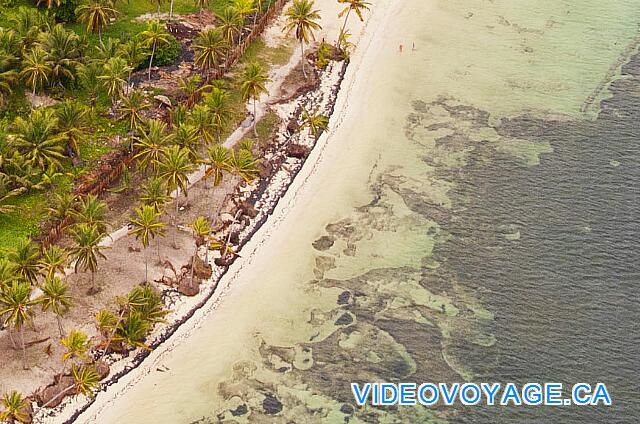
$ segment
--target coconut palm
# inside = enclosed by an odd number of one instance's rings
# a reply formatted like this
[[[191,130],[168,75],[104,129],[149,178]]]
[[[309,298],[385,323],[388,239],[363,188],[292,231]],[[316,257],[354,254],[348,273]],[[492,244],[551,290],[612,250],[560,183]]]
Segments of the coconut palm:
[[[317,139],[323,131],[327,130],[329,121],[328,117],[317,112],[310,112],[305,108],[303,108],[301,129],[308,128],[311,134]]]
[[[120,120],[126,120],[128,124],[129,130],[137,132],[142,126],[144,119],[141,113],[144,110],[148,109],[151,105],[147,101],[144,94],[139,90],[134,90],[126,96],[121,96],[121,104],[118,109],[121,115]]]
[[[6,97],[12,94],[14,85],[20,76],[16,70],[12,69],[15,56],[3,50],[0,50],[0,106],[4,106]]]
[[[103,233],[105,232],[107,227],[106,216],[108,209],[106,202],[100,200],[94,195],[90,194],[81,199],[76,210],[71,213],[76,222],[76,225],[81,225],[85,224],[89,226],[94,226],[98,232]]]
[[[187,123],[193,126],[199,139],[204,145],[212,142],[214,137],[210,113],[206,104],[197,104],[191,111],[188,118]]]
[[[142,64],[149,54],[145,44],[138,35],[131,38],[121,47],[120,52],[121,56],[125,58],[131,70],[129,73],[127,80],[127,88],[132,84],[130,83],[132,71]]]
[[[130,311],[120,322],[117,327],[113,340],[113,341],[128,345],[134,348],[140,347],[149,350],[149,347],[143,342],[151,329],[151,325],[148,321],[144,319],[141,313],[134,311]]]
[[[183,123],[178,126],[175,131],[174,143],[182,148],[187,149],[189,153],[189,157],[191,161],[195,162],[198,158],[197,150],[199,145],[199,139],[197,129],[193,126],[189,124]]]
[[[139,169],[146,171],[150,164],[154,172],[157,170],[157,164],[161,155],[162,149],[169,145],[173,140],[174,134],[167,132],[167,127],[164,122],[154,119],[150,119],[147,123],[147,129],[143,131],[142,136],[135,141],[134,145],[138,152],[134,157],[137,161]]]
[[[67,193],[61,194],[55,193],[53,199],[52,206],[47,209],[48,216],[55,221],[60,222],[64,221],[68,216],[70,216],[75,206],[75,198],[71,193]]]
[[[72,100],[66,100],[60,104],[56,110],[56,115],[58,122],[58,129],[66,138],[66,145],[67,151],[71,155],[79,155],[79,150],[78,141],[83,138],[88,127],[88,116],[86,106],[78,101]]]
[[[80,64],[79,60],[81,55],[80,40],[78,36],[75,32],[66,30],[62,24],[57,24],[49,31],[41,33],[39,45],[47,52],[51,70],[51,75],[54,80],[61,84],[65,80],[74,80],[77,68]]]
[[[160,213],[163,209],[165,204],[170,200],[170,196],[166,195],[166,189],[162,180],[156,178],[151,180],[143,187],[140,199],[143,205],[149,205],[153,207],[156,212]]]
[[[89,338],[83,331],[72,329],[67,336],[62,338],[60,342],[65,349],[65,351],[62,356],[64,362],[77,360],[84,361],[86,358],[86,354],[90,347]]]
[[[178,77],[178,85],[183,97],[186,99],[186,104],[187,108],[190,108],[199,101],[204,91],[210,88],[210,85],[202,85],[202,77],[197,74],[189,78]]]
[[[102,66],[95,62],[91,62],[78,68],[78,73],[80,85],[87,94],[93,107],[95,107],[97,100],[99,94],[103,84],[99,78],[102,74]]]
[[[92,58],[92,61],[103,64],[112,58],[118,57],[122,57],[126,56],[122,54],[123,45],[121,40],[117,38],[108,37],[106,41],[102,40],[96,45],[94,47],[95,52]]]
[[[93,391],[98,387],[100,379],[99,375],[93,367],[86,365],[72,366],[72,374],[74,381],[72,388],[76,394],[82,394],[89,397],[93,396]]]
[[[150,323],[155,323],[162,322],[165,315],[169,312],[165,309],[161,294],[148,284],[134,286],[128,294],[126,299],[126,303],[130,311],[139,313],[144,320]]]
[[[346,16],[342,27],[341,32],[344,32],[346,28],[347,22],[352,11],[356,13],[360,21],[363,22],[364,20],[364,12],[369,10],[370,3],[364,0],[338,0],[338,3],[346,4],[346,7],[339,13],[338,17]]]
[[[199,215],[194,221],[191,226],[195,238],[196,246],[196,251],[194,255],[194,259],[200,246],[205,246],[205,265],[209,264],[208,263],[208,240],[210,235],[212,231],[210,223],[205,217]],[[194,263],[192,259],[191,274],[191,282],[193,279]]]
[[[31,164],[43,171],[49,168],[57,170],[62,168],[62,162],[65,158],[64,151],[65,136],[59,133],[57,128],[58,122],[54,111],[47,109],[36,109],[26,118],[19,116],[14,122],[12,135],[9,141],[9,145],[23,154],[26,160]]]
[[[84,271],[91,271],[91,291],[96,292],[95,281],[95,273],[97,270],[97,262],[99,258],[107,259],[101,250],[106,247],[98,245],[104,235],[93,225],[82,224],[75,227],[72,233],[75,245],[71,250],[71,256],[75,261],[74,270],[77,274],[79,268],[82,267]]]
[[[257,101],[263,93],[269,93],[266,87],[266,83],[270,80],[261,66],[257,63],[254,62],[249,64],[245,70],[241,86],[241,93],[243,100],[247,102],[251,100],[253,101],[253,123],[254,135],[258,137],[257,128],[257,112],[256,105]]]
[[[229,159],[229,169],[248,183],[254,180],[258,176],[257,161],[249,150],[245,149],[241,149],[237,152],[231,151],[231,155]]]
[[[62,3],[62,0],[37,0],[36,4],[38,5],[36,6],[46,5],[47,9],[51,9],[54,5],[59,7]]]
[[[64,274],[64,270],[68,262],[68,256],[65,249],[56,245],[51,245],[45,249],[43,249],[42,256],[38,262],[39,272],[48,280],[53,279],[57,273]]]
[[[3,317],[3,324],[10,327],[19,332],[20,336],[22,353],[23,353],[23,369],[28,369],[26,355],[26,345],[24,339],[24,329],[25,325],[33,325],[33,313],[32,307],[37,302],[31,299],[31,285],[25,281],[16,280],[8,287],[0,293],[0,317]]]
[[[131,70],[131,67],[127,64],[126,60],[120,57],[115,57],[108,60],[104,66],[102,75],[98,76],[98,78],[102,83],[108,94],[112,100],[112,110],[115,110],[116,105],[118,98],[122,95],[123,89],[127,82],[126,78]]]
[[[77,7],[75,11],[79,21],[85,23],[87,32],[94,33],[98,33],[100,41],[102,41],[102,32],[107,27],[111,20],[117,16],[118,12],[115,8],[113,2],[110,0],[85,0],[87,1]]]
[[[16,271],[19,276],[27,282],[31,284],[36,283],[39,269],[40,251],[37,245],[29,239],[20,239],[15,247],[8,253],[7,258],[16,265]]]
[[[15,280],[19,278],[16,271],[16,265],[12,262],[5,258],[0,258],[0,293],[7,287]]]
[[[150,239],[164,235],[164,230],[165,224],[160,221],[160,214],[152,205],[143,205],[135,210],[136,214],[136,217],[130,219],[129,222],[132,227],[129,231],[129,235],[135,235],[136,239],[140,241],[145,251],[145,282],[148,282],[148,264],[147,249],[150,243]]]
[[[5,214],[13,212],[18,208],[15,204],[11,204],[7,202],[28,190],[24,187],[20,187],[9,191],[4,190],[4,194],[1,190],[0,193],[0,214]]]
[[[208,6],[209,2],[209,0],[195,0],[196,5],[200,10],[201,11],[206,7]]]
[[[218,70],[228,47],[228,43],[222,32],[219,28],[212,28],[201,32],[194,41],[192,45],[195,52],[194,62],[209,78],[210,71],[214,69]]]
[[[233,45],[236,36],[239,37],[241,29],[243,25],[243,19],[235,6],[227,6],[221,13],[216,15],[219,22],[219,27],[222,31],[222,35],[229,45]]]
[[[176,218],[177,220],[179,191],[182,191],[186,197],[188,193],[189,180],[187,175],[196,168],[189,159],[189,151],[176,145],[163,150],[159,163],[159,177],[165,184],[168,193],[178,190],[176,194]]]
[[[55,314],[58,326],[60,337],[65,337],[65,334],[62,322],[62,318],[69,310],[72,305],[71,297],[67,293],[69,289],[69,285],[57,277],[47,279],[42,287],[43,295],[37,300],[41,303],[42,311],[46,312],[50,309]]]
[[[158,21],[155,20],[148,23],[147,29],[140,34],[141,38],[145,44],[152,48],[151,53],[148,71],[148,80],[151,80],[151,71],[157,47],[169,43],[170,37],[166,31],[165,26]]]
[[[294,30],[296,38],[300,43],[302,56],[302,68],[305,79],[307,76],[305,66],[304,44],[315,39],[314,31],[322,28],[318,21],[320,18],[319,10],[314,10],[314,0],[294,0],[292,6],[289,7],[285,13],[287,21],[283,29],[285,30],[287,34]]]
[[[161,6],[164,2],[164,0],[152,0],[152,4],[153,2],[156,6],[156,10],[158,19],[160,18],[160,10]]]
[[[221,136],[226,127],[231,115],[230,106],[228,100],[228,95],[226,91],[215,86],[211,91],[205,95],[205,103],[209,114],[210,124],[210,130],[220,143]]]
[[[239,40],[238,44],[241,44],[242,40],[242,27],[244,26],[247,15],[255,11],[254,4],[254,0],[233,0],[232,3],[233,7],[237,10],[240,16],[241,24],[240,29]]]
[[[15,423],[16,421],[23,422],[29,422],[30,416],[27,411],[28,405],[28,401],[17,391],[14,390],[3,395],[2,402],[3,409],[0,413],[0,420]]]
[[[221,145],[216,145],[207,150],[206,168],[204,176],[205,181],[210,178],[213,178],[214,186],[217,186],[222,181],[223,175],[223,171],[226,171],[230,169],[230,153],[228,149]]]
[[[24,54],[22,64],[22,70],[19,75],[24,79],[26,85],[32,88],[32,94],[35,94],[37,88],[42,87],[49,82],[49,77],[52,71],[51,62],[48,54],[42,47],[37,46]]]

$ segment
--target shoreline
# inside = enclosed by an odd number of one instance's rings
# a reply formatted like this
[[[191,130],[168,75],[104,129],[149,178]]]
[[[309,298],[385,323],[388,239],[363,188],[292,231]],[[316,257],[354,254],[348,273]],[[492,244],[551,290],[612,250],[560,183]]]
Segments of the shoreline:
[[[79,419],[95,421],[101,412],[115,400],[126,393],[129,388],[155,369],[163,355],[192,333],[215,310],[240,274],[277,227],[321,162],[323,153],[334,131],[344,119],[349,107],[348,97],[356,80],[355,75],[362,65],[372,42],[390,15],[388,9],[399,7],[397,2],[393,5],[375,5],[363,26],[355,43],[356,48],[348,62],[332,62],[326,70],[320,72],[318,87],[289,101],[286,105],[291,105],[290,119],[298,118],[301,107],[320,101],[320,106],[330,119],[329,129],[316,140],[309,141],[310,137],[305,133],[290,136],[285,132],[288,122],[284,119],[277,135],[278,141],[272,153],[280,159],[279,166],[268,179],[261,182],[250,191],[241,191],[240,201],[254,202],[258,215],[239,231],[239,250],[243,257],[235,259],[229,266],[214,268],[211,278],[202,283],[200,293],[193,297],[179,296],[178,302],[173,302],[169,307],[172,311],[168,318],[169,324],[154,329],[149,338],[152,351],[139,351],[134,356],[110,355],[111,375],[101,383],[101,388],[92,399],[81,395],[66,398],[60,406],[46,411],[38,410],[34,417],[34,422],[45,423],[72,423]],[[287,146],[291,144],[302,144],[312,149],[306,159],[293,159],[287,155]]]

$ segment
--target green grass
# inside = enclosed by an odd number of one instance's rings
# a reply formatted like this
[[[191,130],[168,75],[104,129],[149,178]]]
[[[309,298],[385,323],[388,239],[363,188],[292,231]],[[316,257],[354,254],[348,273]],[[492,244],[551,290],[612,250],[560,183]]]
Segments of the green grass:
[[[45,195],[41,192],[26,194],[10,200],[6,203],[17,205],[18,209],[12,213],[0,215],[0,256],[4,256],[6,252],[15,246],[19,240],[34,236],[39,233],[39,224],[46,215],[47,200]]]

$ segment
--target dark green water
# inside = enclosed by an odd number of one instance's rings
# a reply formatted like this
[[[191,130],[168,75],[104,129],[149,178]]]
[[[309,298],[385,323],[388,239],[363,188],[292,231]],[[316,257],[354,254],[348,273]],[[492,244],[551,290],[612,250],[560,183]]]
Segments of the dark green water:
[[[491,331],[498,341],[492,348],[479,350],[461,342],[456,354],[470,362],[476,374],[475,381],[528,382],[560,382],[569,387],[576,382],[606,382],[613,399],[612,407],[504,408],[471,408],[459,412],[454,422],[632,423],[640,421],[640,406],[637,376],[640,372],[640,250],[638,240],[640,225],[640,60],[637,55],[623,70],[624,77],[610,87],[614,97],[603,102],[601,111],[596,121],[562,122],[525,117],[503,120],[496,130],[503,135],[550,143],[555,151],[542,157],[538,167],[521,167],[510,158],[488,151],[464,170],[467,182],[457,186],[455,209],[463,205],[467,208],[446,226],[454,237],[436,254],[449,258],[448,267],[463,285],[482,289],[482,303],[496,315]],[[520,239],[511,241],[502,236],[500,229],[520,232]],[[481,121],[486,117],[477,110],[475,119]],[[493,161],[494,165],[486,168],[482,159]]]

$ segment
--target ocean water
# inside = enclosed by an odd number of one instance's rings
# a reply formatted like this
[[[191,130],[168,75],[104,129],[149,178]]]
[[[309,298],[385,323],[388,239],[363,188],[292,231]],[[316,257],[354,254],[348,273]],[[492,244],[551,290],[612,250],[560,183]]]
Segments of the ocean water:
[[[321,163],[268,241],[240,274],[218,308],[186,339],[161,358],[160,367],[132,387],[97,419],[102,423],[315,422],[628,423],[640,421],[637,376],[640,371],[639,251],[637,237],[640,224],[640,59],[638,55],[640,3],[633,1],[419,1],[395,2],[376,1],[388,16],[358,67],[351,70],[359,78],[348,90],[349,112],[332,120],[334,127]],[[611,407],[511,408],[355,408],[349,383],[372,381],[467,381],[535,382],[606,382],[615,404]]]

